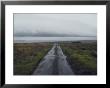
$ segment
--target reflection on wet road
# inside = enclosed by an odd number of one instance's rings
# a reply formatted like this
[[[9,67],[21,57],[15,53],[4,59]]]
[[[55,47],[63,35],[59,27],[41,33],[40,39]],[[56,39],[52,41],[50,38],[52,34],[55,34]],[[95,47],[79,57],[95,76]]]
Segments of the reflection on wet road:
[[[56,43],[55,43],[52,48],[43,59],[39,64],[38,66],[33,73],[33,75],[73,75],[74,73],[70,67],[66,59],[66,57],[63,53],[61,47]]]

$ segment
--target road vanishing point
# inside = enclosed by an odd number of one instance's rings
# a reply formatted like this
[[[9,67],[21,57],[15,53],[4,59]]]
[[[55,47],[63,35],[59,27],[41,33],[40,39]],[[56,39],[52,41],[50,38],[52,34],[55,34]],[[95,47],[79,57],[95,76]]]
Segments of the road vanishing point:
[[[74,73],[71,68],[66,59],[68,57],[66,56],[65,56],[60,46],[60,44],[59,46],[56,42],[51,49],[47,54],[46,56],[45,54],[45,56],[38,65],[33,73],[33,75],[74,75]]]

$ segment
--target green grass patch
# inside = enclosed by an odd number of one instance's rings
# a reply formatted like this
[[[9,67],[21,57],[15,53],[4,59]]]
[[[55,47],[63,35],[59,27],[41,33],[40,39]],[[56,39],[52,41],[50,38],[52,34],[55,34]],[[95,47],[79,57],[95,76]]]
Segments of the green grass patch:
[[[21,43],[23,44],[19,43],[21,44],[17,43],[19,44],[14,44],[14,75],[28,75],[32,74],[32,73],[39,63],[50,49],[52,46],[51,44],[45,44],[47,43],[41,44],[36,44],[38,43],[34,44],[33,43],[31,44],[25,44]]]
[[[80,73],[80,70],[83,71],[81,70],[86,71],[89,69],[90,72],[91,70],[91,74],[94,70],[94,73],[97,73],[97,52],[96,54],[97,50],[97,44],[95,43],[67,43],[69,44],[62,43],[61,46],[65,55],[67,55],[70,60],[71,58],[70,62],[71,61],[75,63],[70,63],[74,65],[74,70],[76,67],[79,71]]]

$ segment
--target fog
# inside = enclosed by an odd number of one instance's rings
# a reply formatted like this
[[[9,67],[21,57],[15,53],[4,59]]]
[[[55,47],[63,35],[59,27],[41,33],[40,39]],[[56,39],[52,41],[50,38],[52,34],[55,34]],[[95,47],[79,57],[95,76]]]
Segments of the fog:
[[[14,14],[14,36],[44,36],[52,37],[52,36],[56,37],[60,37],[75,36],[97,36],[97,14]]]

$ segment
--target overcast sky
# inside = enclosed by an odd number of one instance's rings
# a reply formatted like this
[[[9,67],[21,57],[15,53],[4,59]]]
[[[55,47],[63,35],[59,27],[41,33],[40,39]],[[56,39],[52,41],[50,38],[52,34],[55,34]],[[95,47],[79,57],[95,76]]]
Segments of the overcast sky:
[[[20,35],[29,36],[34,35],[38,36],[36,35],[41,35],[41,36],[45,35],[45,34],[49,36],[52,35],[56,35],[56,38],[58,33],[58,35],[62,35],[62,34],[66,36],[66,35],[81,36],[96,36],[97,32],[97,14],[14,14],[14,36],[22,36]]]

